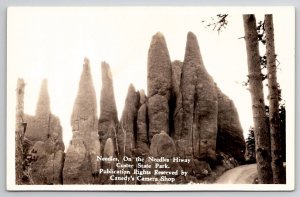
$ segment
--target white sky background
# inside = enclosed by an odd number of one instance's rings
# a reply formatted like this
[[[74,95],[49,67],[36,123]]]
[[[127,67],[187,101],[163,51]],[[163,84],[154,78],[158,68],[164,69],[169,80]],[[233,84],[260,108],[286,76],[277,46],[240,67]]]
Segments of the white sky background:
[[[8,10],[8,80],[7,84],[8,108],[8,129],[14,132],[15,94],[17,78],[24,78],[26,84],[25,91],[25,113],[34,115],[42,79],[47,77],[52,113],[60,118],[63,129],[64,142],[67,147],[72,136],[72,129],[70,123],[70,119],[77,92],[84,57],[89,57],[97,97],[98,111],[99,117],[101,81],[100,65],[102,60],[108,62],[112,70],[115,95],[119,117],[121,116],[129,84],[131,83],[138,89],[147,89],[147,56],[152,36],[159,31],[165,36],[171,60],[179,60],[183,61],[185,50],[186,39],[188,31],[194,32],[197,36],[204,63],[208,71],[223,92],[233,100],[238,110],[245,137],[252,122],[251,100],[249,91],[241,83],[247,79],[247,60],[245,43],[244,39],[237,39],[244,36],[242,13],[247,12],[239,8],[229,8],[175,7],[171,8],[163,7],[118,7],[101,7],[96,8],[13,8]],[[274,22],[276,53],[281,64],[278,73],[279,82],[282,88],[283,99],[287,101],[287,109],[289,104],[289,96],[294,82],[291,76],[294,64],[294,19],[290,9],[274,8],[270,9],[258,8],[254,11],[248,8],[248,13],[255,13],[257,21],[263,20],[264,13],[272,13]],[[204,28],[203,20],[207,20],[219,13],[226,13],[230,14],[228,27],[219,34],[210,28]]]

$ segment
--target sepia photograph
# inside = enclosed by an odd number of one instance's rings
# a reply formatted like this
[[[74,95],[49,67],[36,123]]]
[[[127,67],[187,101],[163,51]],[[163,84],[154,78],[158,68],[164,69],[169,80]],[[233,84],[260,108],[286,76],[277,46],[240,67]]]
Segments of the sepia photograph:
[[[292,191],[295,186],[295,7],[217,7],[183,6],[108,7],[8,7],[7,12],[7,171],[6,175],[7,189],[13,191],[51,190],[60,191],[251,191]]]

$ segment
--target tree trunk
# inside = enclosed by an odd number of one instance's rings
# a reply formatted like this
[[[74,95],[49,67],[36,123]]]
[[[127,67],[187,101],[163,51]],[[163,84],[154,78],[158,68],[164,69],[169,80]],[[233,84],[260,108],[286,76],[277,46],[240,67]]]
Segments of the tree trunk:
[[[22,167],[23,159],[23,144],[24,128],[25,130],[24,123],[24,90],[25,84],[23,79],[18,79],[17,84],[16,94],[17,98],[16,115],[16,121],[15,140],[16,141],[15,148],[16,148],[15,153],[15,166],[16,174],[15,172],[16,178],[16,184],[22,184],[23,170],[23,165]]]
[[[265,15],[265,22],[266,44],[267,70],[269,95],[269,120],[270,124],[271,144],[272,167],[273,173],[273,182],[276,184],[281,184],[285,182],[284,177],[284,171],[282,157],[282,152],[280,132],[279,104],[279,99],[277,79],[276,70],[276,58],[274,41],[274,37],[273,18],[271,14],[267,14],[269,15]]]
[[[267,128],[266,119],[264,99],[262,79],[261,71],[260,66],[260,59],[258,43],[258,37],[256,29],[256,20],[254,15],[243,15],[245,36],[247,55],[249,78],[250,91],[251,95],[252,103],[252,109],[254,125],[255,136],[256,156],[259,183],[267,184],[271,184],[273,182],[272,177],[271,161],[270,150],[270,137],[269,132]]]

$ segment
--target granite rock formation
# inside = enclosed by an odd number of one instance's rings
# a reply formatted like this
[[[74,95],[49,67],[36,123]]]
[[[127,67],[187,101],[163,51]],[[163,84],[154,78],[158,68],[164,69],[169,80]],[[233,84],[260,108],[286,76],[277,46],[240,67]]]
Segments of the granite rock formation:
[[[35,184],[137,184],[191,183],[211,183],[225,171],[238,165],[244,160],[245,143],[237,111],[232,101],[218,88],[213,79],[208,73],[204,65],[196,37],[192,32],[188,32],[185,54],[183,62],[176,60],[171,63],[169,54],[164,36],[160,33],[155,34],[152,39],[148,53],[147,73],[147,85],[148,95],[142,90],[137,91],[132,84],[129,86],[124,109],[119,122],[117,113],[112,76],[108,63],[102,62],[101,66],[102,76],[102,84],[100,106],[100,119],[97,118],[97,100],[88,59],[84,60],[83,70],[80,79],[78,92],[71,117],[72,139],[65,155],[62,139],[62,130],[58,118],[50,113],[50,101],[47,90],[47,82],[43,82],[35,116],[24,115],[27,123],[27,130],[23,141],[25,150],[29,150],[37,160],[32,165],[32,179]],[[97,156],[117,158],[119,163],[133,165],[133,167],[117,167],[121,169],[131,171],[143,172],[144,169],[136,167],[140,164],[144,165],[151,164],[150,170],[155,171],[157,163],[148,158],[162,158],[167,159],[180,158],[189,160],[191,162],[160,162],[160,165],[168,165],[165,171],[185,170],[188,176],[174,175],[175,182],[167,181],[144,182],[136,179],[140,177],[157,178],[161,176],[135,174],[135,181],[111,180],[108,174],[99,174],[99,169],[116,169],[116,161],[97,161]],[[139,161],[134,160],[138,157],[143,159]],[[132,160],[122,160],[127,157]]]
[[[36,161],[31,163],[30,167],[31,174],[28,175],[30,179],[31,184],[62,184],[62,178],[61,176],[62,172],[62,168],[64,160],[64,144],[62,138],[62,128],[59,119],[51,113],[50,108],[50,102],[47,85],[47,80],[43,80],[40,91],[40,95],[38,101],[35,116],[30,116],[25,114],[24,119],[26,123],[26,131],[24,135],[24,142],[23,147],[25,151],[26,157],[36,157]],[[55,168],[52,166],[56,166]]]
[[[217,144],[217,151],[226,153],[226,154],[230,155],[238,161],[242,163],[245,159],[244,154],[245,156],[245,142],[241,126],[238,115],[237,110],[233,102],[229,97],[222,93],[220,89],[217,87],[218,99],[218,132],[216,144]]]
[[[158,33],[153,36],[148,53],[148,74],[147,78],[148,84],[148,98],[149,96],[148,105],[149,129],[149,139],[151,140],[154,135],[159,133],[162,131],[169,133],[169,102],[171,90],[172,78],[172,69],[169,54],[165,40],[164,36],[160,33]]]
[[[27,127],[25,137],[26,138],[32,142],[41,141],[45,141],[49,138],[52,138],[56,143],[58,147],[57,149],[64,150],[64,146],[62,138],[62,127],[61,127],[59,119],[51,113],[50,108],[50,101],[49,97],[47,84],[47,80],[43,80],[40,91],[40,95],[38,101],[35,116],[32,116],[26,115],[25,119],[27,123]]]
[[[137,118],[137,114],[139,103],[139,92],[136,92],[136,91],[133,85],[131,84],[128,89],[128,91],[125,103],[125,107],[123,111],[118,130],[117,137],[119,156],[121,160],[124,156],[131,157],[133,156],[133,154],[135,146],[135,138],[137,130],[137,123],[136,125]]]
[[[112,139],[110,138],[108,138],[104,146],[103,153],[103,157],[105,158],[116,157],[114,146],[114,143]],[[99,183],[102,184],[114,184],[114,180],[111,180],[109,174],[101,174],[101,176],[99,178]],[[116,165],[116,162],[114,161],[103,161],[102,164],[102,169],[106,170],[107,169],[115,169]]]
[[[182,97],[180,86],[181,82],[182,68],[183,62],[182,62],[178,60],[172,62],[172,84],[170,104],[169,106],[170,110],[170,120],[171,124],[169,124],[170,126],[170,136],[174,138],[173,139],[177,141],[185,139],[181,139],[181,130],[183,119]]]
[[[102,62],[101,66],[102,80],[101,98],[100,101],[100,115],[99,119],[98,130],[100,142],[101,144],[105,144],[108,138],[109,138],[113,141],[114,149],[116,149],[116,137],[118,121],[118,117],[115,100],[114,93],[113,83],[111,71],[109,66],[106,62]],[[104,147],[105,146],[100,147],[103,149]]]
[[[118,149],[118,155],[120,163],[124,164],[135,165],[135,148],[136,144],[135,142],[137,130],[137,115],[139,104],[139,92],[137,92],[132,84],[130,84],[125,102],[125,106],[122,115],[118,129],[117,137]],[[126,181],[116,181],[116,184],[135,184],[135,182],[129,182],[125,180]],[[133,168],[125,167],[122,169],[127,170],[133,172]],[[131,159],[127,161],[123,158],[129,158]]]
[[[205,69],[196,37],[193,33],[189,32],[187,38],[186,52],[182,68],[181,88],[183,113],[183,117],[182,136],[192,141],[192,153],[195,158],[206,160],[209,159],[215,159],[216,140],[217,132],[217,96],[214,82]]]
[[[48,140],[44,142],[40,141],[36,142],[33,147],[32,147],[30,152],[37,158],[37,160],[31,164],[31,173],[32,171],[31,177],[34,184],[62,184],[62,173],[64,158],[64,154],[63,150],[55,150],[55,145],[52,140],[48,139]]]
[[[93,84],[92,77],[90,69],[89,61],[86,57],[84,60],[83,69],[80,80],[79,85],[78,93],[75,102],[71,118],[71,122],[72,130],[73,134],[71,142],[66,153],[65,161],[63,171],[63,184],[93,184],[96,173],[97,174],[101,164],[97,162],[97,158],[100,154],[100,144],[98,136],[98,123],[97,112],[96,95],[95,90]]]
[[[149,154],[145,162],[146,164],[151,165],[151,171],[153,172],[159,168],[158,165],[165,168],[162,169],[167,172],[174,172],[178,170],[179,173],[182,170],[182,169],[179,163],[177,162],[173,162],[173,158],[178,156],[176,146],[172,138],[164,131],[160,132],[162,133],[156,134],[154,135],[151,141],[150,149],[149,150]],[[184,177],[179,174],[180,173],[169,175],[165,177],[169,179],[175,179],[172,181],[161,181],[161,175],[156,175],[153,173],[150,175],[146,175],[145,177],[157,178],[155,179],[159,181],[152,181],[148,184],[170,184],[183,183],[185,182]],[[152,160],[154,159],[153,158],[161,161],[160,162],[156,162]],[[163,166],[167,166],[166,168]]]
[[[139,106],[140,106],[137,113],[137,124],[136,143],[135,141],[136,147],[135,145],[136,149],[135,152],[137,156],[147,156],[149,152],[149,145],[150,145],[148,133],[147,123],[148,119],[147,114],[147,98],[145,94],[144,90],[140,90],[139,93],[139,102],[140,100]]]

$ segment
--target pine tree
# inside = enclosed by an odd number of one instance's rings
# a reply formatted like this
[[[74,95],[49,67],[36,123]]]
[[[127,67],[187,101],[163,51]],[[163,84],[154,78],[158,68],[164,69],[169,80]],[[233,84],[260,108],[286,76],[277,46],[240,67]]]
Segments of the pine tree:
[[[247,163],[254,163],[256,162],[255,153],[256,155],[255,150],[255,142],[254,129],[255,128],[251,127],[250,126],[248,136],[246,140],[246,148],[247,152],[245,153],[247,153],[246,157],[247,159]]]
[[[283,176],[284,171],[282,157],[280,156],[282,151],[280,140],[280,127],[279,106],[279,102],[278,87],[276,69],[276,58],[274,41],[274,37],[273,18],[271,14],[267,14],[265,17],[266,44],[267,69],[269,96],[269,115],[271,143],[272,166],[273,176],[273,183],[278,184],[284,183]]]
[[[251,14],[251,15],[243,15],[244,24],[246,47],[247,51],[248,71],[249,82],[252,104],[252,109],[254,124],[254,132],[256,141],[256,157],[257,163],[258,177],[259,183],[269,184],[273,182],[272,173],[271,163],[270,146],[270,135],[267,128],[266,119],[264,99],[262,79],[261,71],[260,66],[260,57],[258,43],[258,37],[256,24],[256,20],[255,16]]]

